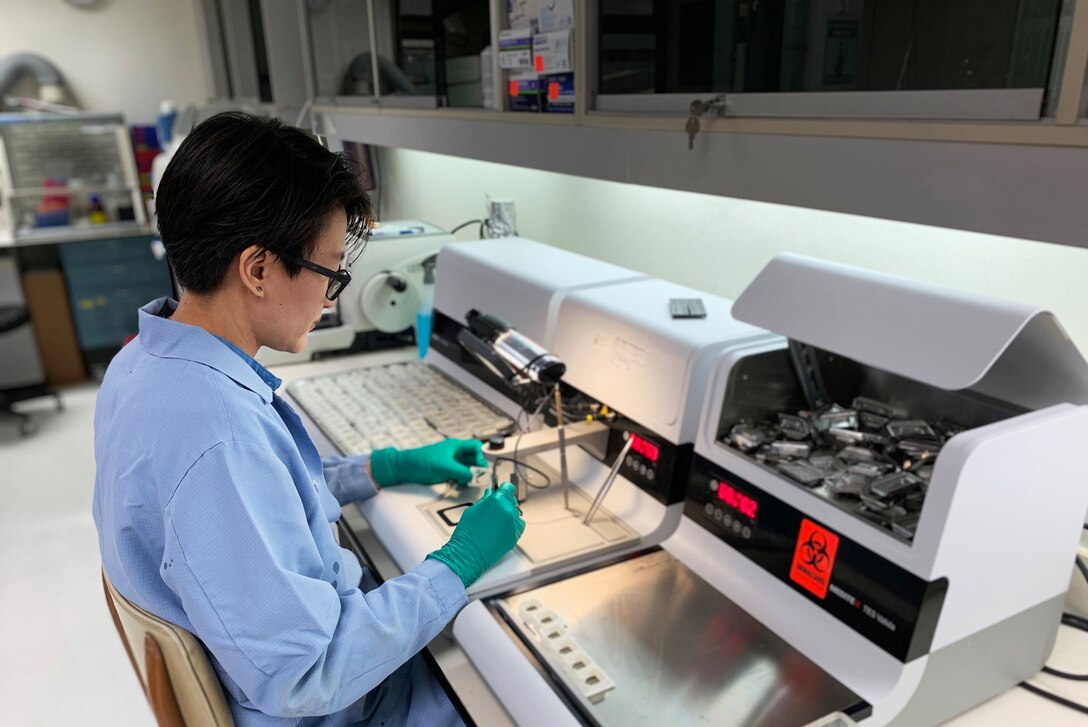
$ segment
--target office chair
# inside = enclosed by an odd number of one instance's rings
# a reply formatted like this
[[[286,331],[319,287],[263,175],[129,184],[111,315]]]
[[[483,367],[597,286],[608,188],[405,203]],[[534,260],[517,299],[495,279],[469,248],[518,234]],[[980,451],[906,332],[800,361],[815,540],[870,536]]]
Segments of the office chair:
[[[19,424],[20,432],[24,437],[30,434],[37,428],[30,416],[12,409],[13,404],[19,400],[14,392],[8,392],[0,391],[0,417],[13,419]],[[11,332],[29,323],[29,315],[25,305],[3,304],[0,308],[0,334]]]
[[[218,678],[200,642],[190,633],[145,611],[129,601],[114,588],[103,569],[102,574],[105,597],[113,620],[129,658],[160,727],[235,727]],[[143,646],[142,650],[134,650],[132,645]]]

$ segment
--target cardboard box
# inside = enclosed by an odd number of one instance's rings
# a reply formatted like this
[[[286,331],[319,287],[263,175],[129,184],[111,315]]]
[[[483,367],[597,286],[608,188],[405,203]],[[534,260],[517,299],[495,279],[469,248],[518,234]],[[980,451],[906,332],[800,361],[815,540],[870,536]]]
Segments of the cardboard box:
[[[537,74],[531,72],[522,74],[511,74],[508,85],[509,107],[511,111],[532,112],[539,112],[543,110],[543,101],[544,89],[541,81]]]
[[[545,92],[544,111],[551,113],[573,113],[575,102],[575,81],[573,72],[541,76],[541,83]]]
[[[22,285],[41,360],[46,374],[47,385],[58,386],[82,382],[87,378],[82,355],[78,345],[71,314],[63,275],[57,270],[26,272],[22,277]]]
[[[533,36],[533,68],[537,73],[550,74],[569,72],[573,71],[573,48],[572,31],[568,29]]]

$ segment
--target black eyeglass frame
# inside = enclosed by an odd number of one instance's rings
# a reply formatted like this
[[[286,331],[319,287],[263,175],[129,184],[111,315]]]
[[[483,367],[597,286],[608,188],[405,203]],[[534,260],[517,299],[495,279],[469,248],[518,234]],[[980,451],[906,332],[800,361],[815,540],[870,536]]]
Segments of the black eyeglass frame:
[[[352,279],[351,273],[345,269],[333,270],[304,259],[280,255],[279,257],[284,261],[308,269],[329,279],[329,283],[326,292],[326,298],[330,301],[335,301]]]

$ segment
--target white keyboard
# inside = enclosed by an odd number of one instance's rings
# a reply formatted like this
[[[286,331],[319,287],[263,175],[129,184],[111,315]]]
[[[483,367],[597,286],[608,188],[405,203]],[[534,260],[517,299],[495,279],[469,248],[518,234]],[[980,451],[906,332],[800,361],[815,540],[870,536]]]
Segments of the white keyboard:
[[[287,390],[334,445],[344,454],[356,454],[386,447],[402,449],[417,447],[451,438],[485,438],[514,428],[513,420],[482,402],[472,394],[432,368],[419,361],[362,368],[340,373],[300,380],[290,385]]]

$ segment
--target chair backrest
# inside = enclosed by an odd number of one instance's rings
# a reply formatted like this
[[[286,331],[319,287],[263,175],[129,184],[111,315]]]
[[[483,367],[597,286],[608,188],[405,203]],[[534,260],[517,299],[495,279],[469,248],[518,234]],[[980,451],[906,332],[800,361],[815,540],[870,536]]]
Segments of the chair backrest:
[[[107,604],[136,674],[147,697],[160,727],[235,727],[218,678],[199,641],[190,633],[140,608],[129,601],[115,589],[103,570],[102,576]]]

